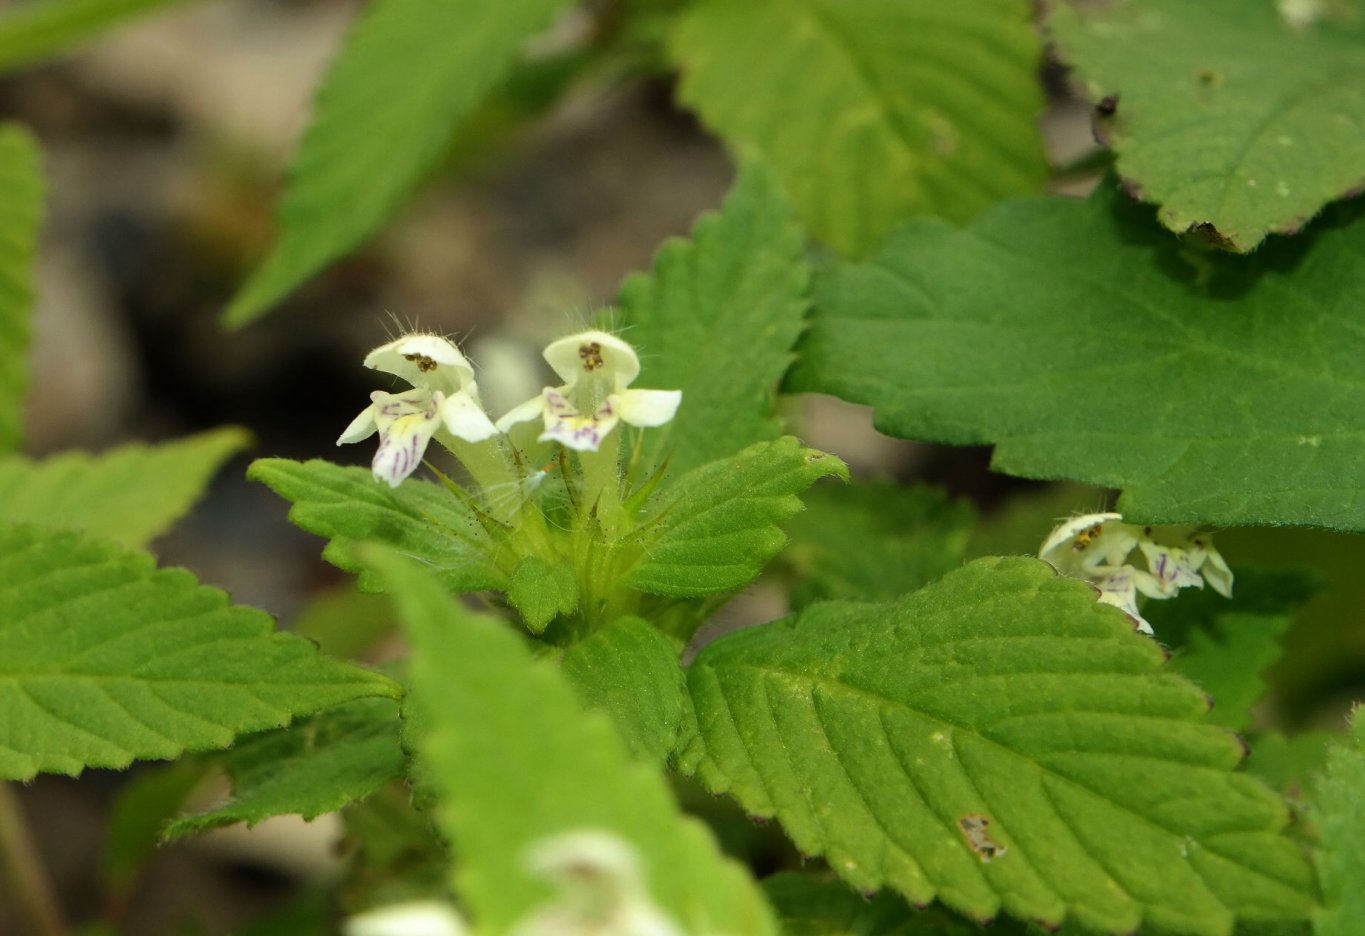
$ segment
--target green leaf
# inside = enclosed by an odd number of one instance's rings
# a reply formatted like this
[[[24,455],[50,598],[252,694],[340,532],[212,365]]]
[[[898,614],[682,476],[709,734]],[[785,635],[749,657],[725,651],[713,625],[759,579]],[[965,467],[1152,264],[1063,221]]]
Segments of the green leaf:
[[[185,0],[30,0],[14,5],[0,13],[0,73],[38,62],[74,44],[95,36],[122,21],[160,8],[180,3]]]
[[[225,428],[158,445],[129,444],[96,456],[80,452],[63,453],[37,461],[19,457],[0,458],[0,521],[36,523],[114,539],[130,546],[142,546],[166,532],[193,505],[224,461],[247,446],[250,437],[241,429]]]
[[[60,531],[20,525],[0,527],[0,696],[0,779],[28,779],[40,771],[76,775],[85,767],[123,768],[135,759],[171,759],[186,751],[225,747],[238,734],[284,725],[293,718],[364,696],[397,696],[400,688],[383,676],[320,657],[307,641],[274,631],[271,617],[253,608],[230,605],[222,591],[200,586],[187,571],[155,568],[151,555]]]
[[[1283,20],[1276,3],[1239,0],[1146,0],[1142,3],[1056,4],[1047,24],[1056,46],[1094,101],[1115,94],[1118,109],[1097,119],[1097,134],[1116,150],[1118,172],[1146,200],[1160,205],[1159,220],[1175,232],[1195,230],[1221,247],[1249,252],[1270,232],[1296,232],[1329,201],[1341,197],[1365,182],[1365,32],[1358,16],[1325,18],[1310,29],[1294,30]]]
[[[360,586],[375,591],[379,585],[354,559],[350,545],[355,541],[370,541],[388,545],[403,554],[419,559],[439,574],[444,585],[453,592],[507,588],[507,576],[492,562],[493,540],[466,503],[443,486],[411,479],[395,490],[375,480],[368,469],[341,467],[319,459],[301,463],[283,459],[259,459],[250,466],[246,477],[262,482],[293,504],[288,517],[301,528],[331,540],[322,556],[347,571],[361,570]]]
[[[1150,210],[1130,203],[1111,184],[1086,202],[1057,198],[1022,200],[1002,205],[965,231],[927,220],[898,230],[866,263],[837,265],[818,278],[813,326],[802,346],[788,389],[823,392],[875,406],[878,429],[895,436],[969,445],[995,443],[994,467],[1026,477],[1067,478],[1125,489],[1117,508],[1133,521],[1311,525],[1365,531],[1365,387],[1357,377],[1365,343],[1354,296],[1365,290],[1365,221],[1321,229],[1306,252],[1304,238],[1269,245],[1251,258],[1214,256],[1198,278],[1176,242],[1150,224]]]
[[[467,611],[448,596],[433,577],[393,558],[374,556],[391,587],[413,646],[409,706],[418,712],[413,742],[441,799],[436,818],[460,856],[452,882],[484,932],[502,932],[548,897],[548,887],[530,877],[523,863],[528,846],[545,837],[588,827],[618,834],[638,851],[648,872],[652,896],[690,932],[775,933],[775,926],[755,884],[740,867],[723,858],[705,828],[680,814],[658,769],[632,758],[606,715],[583,711],[572,688],[550,660],[534,660],[524,643],[499,621]]]
[[[572,613],[579,604],[578,585],[573,566],[567,563],[552,564],[536,555],[523,558],[512,575],[507,592],[508,602],[516,609],[531,632],[539,634],[559,615]]]
[[[794,610],[823,599],[890,600],[917,589],[960,565],[975,513],[967,501],[951,502],[941,493],[926,487],[901,488],[890,482],[818,486],[805,496],[805,508],[787,527],[793,541],[783,559],[801,578],[789,597]]]
[[[689,240],[669,241],[657,254],[651,275],[634,275],[624,282],[619,299],[631,341],[643,351],[646,366],[644,386],[684,391],[679,411],[673,422],[644,434],[645,453],[653,461],[664,455],[675,476],[722,457],[732,456],[751,443],[778,437],[781,425],[774,412],[777,389],[794,356],[792,350],[804,326],[810,270],[804,256],[804,237],[772,175],[755,163],[743,169],[721,212],[702,217]]]
[[[242,738],[217,760],[232,779],[233,791],[230,801],[206,812],[180,817],[165,830],[165,838],[175,838],[238,822],[252,825],[276,815],[299,814],[307,821],[369,796],[383,785],[402,776],[406,760],[400,745],[397,704],[387,699],[362,699],[324,712],[289,727]]]
[[[756,577],[768,560],[779,552],[787,540],[780,527],[802,508],[797,495],[824,476],[847,477],[847,468],[835,457],[801,447],[796,438],[784,437],[774,441],[755,444],[735,456],[696,468],[665,489],[640,522],[639,546],[644,556],[626,575],[623,584],[652,594],[680,597],[693,597],[738,589]]]
[[[565,650],[560,667],[585,707],[604,711],[611,716],[632,754],[660,765],[674,749],[683,720],[686,688],[679,658],[681,649],[655,627],[640,618],[626,617],[612,623]]]
[[[891,885],[918,904],[937,898],[979,921],[1002,911],[1052,927],[1065,920],[1109,933],[1134,932],[1143,924],[1179,933],[1227,934],[1236,919],[1302,919],[1313,905],[1313,874],[1297,847],[1280,833],[1288,818],[1284,804],[1261,783],[1234,770],[1244,753],[1235,735],[1203,720],[1206,701],[1198,689],[1164,667],[1164,653],[1118,610],[1096,603],[1094,590],[1031,559],[981,559],[899,601],[885,604],[832,602],[816,605],[793,618],[727,635],[703,649],[688,673],[698,730],[679,758],[717,792],[729,791],[752,814],[777,817],[803,853],[825,855],[834,870],[861,891]]]
[[[1359,933],[1361,921],[1365,919],[1365,890],[1360,886],[1365,877],[1365,716],[1358,705],[1352,715],[1351,744],[1334,746],[1329,753],[1326,771],[1316,788],[1317,817],[1321,842],[1316,858],[1323,891],[1323,905],[1315,916],[1314,929],[1316,936],[1352,936]]]
[[[37,144],[26,131],[16,125],[0,124],[0,453],[17,448],[22,438],[22,403],[27,383],[27,355],[32,296],[32,267],[43,200],[43,188]]]
[[[224,312],[227,323],[239,326],[257,318],[309,277],[356,247],[389,217],[425,171],[434,164],[451,133],[511,67],[520,48],[531,35],[549,25],[568,0],[466,0],[454,6],[446,0],[374,0],[362,14],[318,91],[313,118],[290,168],[290,180],[277,211],[279,237],[273,249]]]
[[[762,883],[765,893],[778,913],[785,936],[982,936],[982,928],[938,908],[914,911],[901,899],[888,892],[866,897],[837,879],[792,872],[782,872],[765,878]],[[991,925],[991,936],[1008,936],[1025,933],[1025,927],[1002,921]]]
[[[683,73],[678,95],[737,152],[754,152],[775,168],[815,235],[845,253],[861,254],[897,222],[923,213],[963,220],[1000,198],[1039,190],[1046,167],[1036,122],[1044,102],[1037,76],[1043,55],[1027,1],[1001,0],[949,5],[929,0],[703,0],[685,14],[672,37],[671,52]]]
[[[1280,642],[1295,613],[1319,588],[1311,577],[1295,573],[1276,573],[1251,571],[1238,567],[1234,598],[1230,601],[1209,590],[1198,592],[1187,590],[1173,600],[1145,602],[1142,611],[1162,643],[1177,646],[1170,665],[1209,693],[1214,703],[1207,720],[1234,730],[1243,731],[1252,725],[1252,709],[1268,692],[1263,673],[1280,657]]]

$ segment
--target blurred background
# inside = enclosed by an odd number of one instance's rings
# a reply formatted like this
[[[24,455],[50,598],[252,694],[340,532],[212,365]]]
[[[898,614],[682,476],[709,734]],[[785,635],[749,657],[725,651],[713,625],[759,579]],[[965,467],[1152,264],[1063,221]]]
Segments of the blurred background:
[[[662,240],[688,231],[699,212],[718,206],[734,172],[726,152],[673,103],[668,75],[651,68],[647,42],[611,70],[576,79],[551,74],[508,89],[450,144],[442,166],[380,235],[248,328],[227,333],[218,322],[224,305],[269,247],[283,169],[306,121],[313,89],[361,4],[352,0],[215,0],[162,11],[125,25],[49,63],[0,76],[0,119],[22,122],[40,138],[48,181],[47,218],[40,254],[27,432],[29,455],[168,439],[223,425],[244,425],[256,439],[250,453],[228,464],[198,508],[155,548],[159,557],[292,624],[349,597],[348,579],[320,560],[321,541],[288,525],[285,502],[242,477],[249,458],[273,455],[367,464],[370,446],[334,447],[335,438],[379,386],[359,363],[369,349],[411,326],[459,337],[476,366],[491,410],[498,413],[541,387],[540,345],[611,301],[624,274],[646,268]],[[292,932],[288,909],[341,867],[337,823],[275,821],[162,848],[112,912],[95,886],[111,802],[128,775],[92,772],[78,780],[46,777],[22,789],[20,798],[70,921],[119,916],[125,934]],[[845,458],[860,476],[926,481],[972,501],[1006,528],[1011,509],[1054,516],[1101,507],[1106,492],[1023,483],[988,473],[989,451],[921,446],[879,436],[866,411],[824,398],[794,401],[790,415],[807,442]],[[1268,723],[1289,728],[1331,722],[1360,689],[1365,646],[1330,623],[1360,612],[1358,587],[1329,590],[1299,625]],[[1348,583],[1363,552],[1355,538],[1305,532],[1248,532],[1220,539],[1224,555],[1325,563],[1329,577]],[[1040,118],[1054,166],[1072,165],[1092,151],[1089,107],[1069,94],[1060,69],[1046,66],[1051,108]],[[728,625],[782,614],[781,593],[759,585],[725,613]],[[571,45],[595,23],[579,10],[542,38],[548,49]],[[1067,177],[1057,190],[1080,195],[1099,177],[1099,170]],[[1047,530],[1031,527],[1010,542],[1023,552]],[[0,935],[22,935],[0,906]],[[735,836],[763,835],[736,822]]]

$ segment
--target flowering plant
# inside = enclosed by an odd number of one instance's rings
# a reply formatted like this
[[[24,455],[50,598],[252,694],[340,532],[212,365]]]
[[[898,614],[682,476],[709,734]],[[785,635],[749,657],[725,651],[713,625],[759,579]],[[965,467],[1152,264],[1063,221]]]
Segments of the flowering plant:
[[[556,147],[529,165],[487,165],[463,178],[533,204],[537,223],[578,215],[615,222],[653,199],[616,199],[609,211],[578,189],[581,139],[605,140],[600,156],[618,160],[687,133],[689,173],[736,155],[731,191],[577,325],[482,306],[465,284],[467,243],[431,235],[428,218],[387,243],[382,260],[322,278],[253,343],[228,335],[221,354],[267,348],[299,380],[218,399],[259,437],[227,428],[97,454],[22,455],[23,430],[45,451],[63,428],[61,382],[92,371],[77,340],[30,327],[35,268],[55,310],[67,255],[34,265],[43,204],[39,147],[16,125],[0,124],[0,933],[343,932],[348,936],[776,936],[776,934],[1361,932],[1365,880],[1365,719],[1348,716],[1365,683],[1364,21],[1343,2],[371,0],[323,80],[278,212],[278,239],[227,304],[238,329],[360,245],[420,180],[465,213],[444,182],[493,131],[551,106],[592,133],[524,136],[517,145]],[[155,885],[157,848],[228,826],[303,818],[328,831],[328,868],[274,919],[244,925]],[[129,769],[109,810],[107,847],[62,908],[44,847],[67,837],[41,831],[24,810],[54,788],[20,785],[41,775]],[[0,69],[40,55],[152,0],[47,0],[0,11]],[[463,327],[485,313],[478,335],[410,329],[348,350],[347,372],[313,366],[349,307],[371,334],[375,294],[430,306],[421,317]],[[185,528],[231,557],[239,586],[284,608],[286,625],[199,582],[163,535],[201,494],[211,502]],[[290,522],[318,538],[292,591],[276,588],[296,542],[243,504],[287,502]],[[599,93],[614,81],[663,75],[698,122],[656,112],[657,96]],[[400,277],[412,254],[436,256],[445,287],[354,289],[369,277]],[[0,96],[96,104],[87,72]],[[155,425],[208,410],[157,370]],[[1104,147],[1067,166],[1048,164],[1077,115]],[[116,423],[112,386],[65,412],[106,433]],[[246,484],[224,494],[209,479],[255,444]],[[659,124],[623,148],[598,110]],[[218,366],[219,346],[179,370],[206,381],[247,367]],[[70,185],[70,152],[53,159],[54,204],[83,190]],[[555,178],[574,178],[572,210],[541,205]],[[657,185],[660,198],[714,189]]]

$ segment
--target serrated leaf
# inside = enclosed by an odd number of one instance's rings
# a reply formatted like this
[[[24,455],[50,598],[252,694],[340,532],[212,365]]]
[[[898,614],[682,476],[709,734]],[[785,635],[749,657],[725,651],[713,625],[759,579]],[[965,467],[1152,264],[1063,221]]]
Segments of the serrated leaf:
[[[507,576],[492,561],[493,541],[468,505],[442,486],[410,478],[396,490],[376,481],[368,469],[343,467],[317,459],[302,463],[283,459],[259,459],[250,466],[246,477],[262,482],[293,504],[288,517],[301,528],[331,540],[322,556],[347,571],[360,571],[360,586],[374,591],[379,585],[356,562],[349,547],[355,540],[381,543],[422,562],[439,574],[446,587],[454,592],[507,588]]]
[[[640,522],[639,546],[644,555],[625,576],[623,584],[652,594],[680,597],[701,596],[740,588],[756,577],[768,560],[777,554],[787,542],[781,526],[802,508],[797,495],[824,476],[847,477],[847,468],[835,457],[801,447],[796,438],[784,437],[774,441],[755,444],[735,456],[698,467],[665,489]]]
[[[1125,489],[1117,508],[1133,521],[1223,524],[1296,524],[1365,531],[1365,386],[1357,379],[1365,341],[1356,295],[1365,290],[1365,220],[1320,230],[1305,253],[1303,238],[1269,245],[1251,258],[1212,257],[1198,278],[1176,242],[1150,223],[1150,210],[1127,201],[1114,185],[1105,185],[1087,202],[1058,198],[1020,200],[1000,206],[965,231],[926,220],[898,230],[866,263],[836,265],[817,278],[816,309],[788,388],[824,392],[877,407],[876,425],[890,435],[959,444],[995,443],[994,468],[1027,477],[1066,478]]]
[[[285,728],[245,737],[217,759],[232,780],[233,794],[227,803],[198,814],[182,816],[165,828],[165,838],[175,838],[238,822],[250,825],[278,815],[298,814],[307,821],[367,797],[389,782],[402,776],[406,760],[400,745],[398,709],[389,699],[362,699],[330,710]]]
[[[654,899],[690,932],[775,933],[774,923],[756,885],[739,866],[723,858],[703,826],[682,816],[657,769],[632,758],[605,714],[584,712],[568,682],[549,660],[535,660],[517,635],[494,619],[472,613],[453,602],[432,577],[390,557],[374,556],[388,579],[413,646],[409,705],[419,712],[412,740],[441,799],[435,815],[460,856],[452,882],[480,926],[488,932],[506,932],[515,921],[542,904],[551,892],[528,875],[524,862],[527,847],[545,837],[583,828],[606,830],[623,838],[640,853]]]
[[[1044,103],[1037,75],[1042,55],[1028,2],[1004,0],[948,5],[931,0],[707,0],[694,5],[682,18],[671,39],[671,54],[682,70],[679,98],[736,151],[757,153],[776,170],[815,235],[845,253],[861,254],[898,221],[924,213],[965,220],[998,198],[1037,191],[1046,173],[1036,119]]]
[[[888,600],[911,592],[960,565],[975,512],[967,501],[950,502],[942,493],[926,487],[901,488],[890,482],[856,483],[845,485],[826,485],[815,488],[804,497],[805,509],[787,526],[792,542],[782,559],[800,578],[789,595],[793,610],[825,599]]]
[[[646,355],[649,386],[684,391],[676,419],[643,435],[646,459],[665,457],[675,477],[700,465],[732,455],[756,441],[778,437],[781,425],[774,412],[777,389],[794,356],[792,350],[804,326],[810,270],[804,256],[804,236],[775,180],[761,165],[747,164],[719,213],[702,217],[689,240],[670,241],[658,251],[651,274],[628,277],[618,298],[631,341]]]
[[[22,439],[22,403],[27,383],[27,352],[29,343],[32,294],[32,266],[42,208],[43,190],[38,147],[29,133],[16,125],[0,124],[0,454],[16,448]]]
[[[247,445],[250,437],[241,429],[225,428],[158,445],[131,444],[94,456],[81,452],[64,453],[39,460],[18,457],[0,458],[0,521],[36,523],[114,539],[130,546],[143,546],[163,533],[193,505],[224,461]]]
[[[1323,890],[1323,905],[1314,918],[1314,933],[1318,936],[1352,936],[1359,933],[1361,921],[1365,919],[1365,890],[1360,886],[1365,877],[1365,716],[1358,705],[1353,712],[1350,744],[1335,746],[1329,751],[1325,773],[1317,784],[1315,803],[1321,843],[1316,859]]]
[[[180,3],[185,0],[29,0],[0,12],[0,73],[40,61],[74,44],[94,36],[126,19],[164,7]]]
[[[610,715],[633,755],[660,765],[675,748],[684,713],[685,682],[679,660],[680,648],[644,619],[629,617],[611,623],[565,650],[560,667],[585,707],[603,711]]]
[[[969,921],[938,908],[914,911],[900,898],[889,892],[868,896],[856,892],[838,879],[792,872],[783,872],[766,877],[762,882],[764,891],[779,915],[785,936],[980,936],[983,929]],[[1025,932],[1025,927],[1007,920],[994,923],[989,931],[993,936],[1014,936]]]
[[[1116,110],[1097,119],[1097,134],[1116,150],[1118,172],[1148,201],[1160,205],[1159,219],[1174,232],[1196,229],[1219,246],[1243,252],[1256,247],[1269,232],[1296,232],[1326,204],[1365,182],[1365,33],[1358,16],[1324,16],[1310,28],[1293,29],[1276,3],[1239,0],[1145,0],[1141,3],[1055,4],[1047,23],[1060,57],[1069,63],[1093,100],[1117,96]]]
[[[224,315],[228,325],[242,325],[259,316],[309,277],[357,246],[388,218],[426,170],[432,166],[451,133],[510,68],[519,49],[531,35],[549,25],[568,0],[466,0],[454,6],[446,0],[374,0],[362,14],[318,91],[312,122],[290,167],[290,181],[277,210],[279,233],[275,246],[230,304]]]
[[[1096,602],[1093,588],[1058,576],[1039,560],[982,559],[895,603],[820,603],[793,618],[726,636],[704,648],[688,672],[698,731],[680,758],[716,791],[730,791],[750,813],[778,817],[803,853],[825,855],[834,870],[860,890],[892,885],[917,904],[936,898],[970,916],[986,920],[1001,911],[1053,927],[1065,919],[1104,932],[1131,933],[1144,923],[1177,933],[1228,934],[1236,919],[1303,919],[1313,905],[1314,875],[1296,846],[1280,833],[1289,817],[1283,803],[1257,780],[1233,771],[1243,756],[1236,736],[1203,720],[1206,702],[1198,689],[1167,669],[1159,646],[1134,632],[1128,616]]]
[[[151,555],[65,532],[15,524],[0,527],[0,711],[0,779],[28,779],[40,771],[76,775],[85,767],[123,768],[136,759],[172,759],[185,751],[225,747],[238,734],[284,725],[293,718],[361,697],[398,695],[399,687],[383,676],[318,656],[311,643],[274,630],[272,618],[257,609],[231,605],[223,592],[200,585],[182,569],[156,569]]]
[[[527,627],[533,633],[539,634],[559,615],[574,612],[579,600],[577,579],[572,565],[562,562],[553,564],[533,554],[524,558],[519,562],[509,582],[507,594],[509,603],[518,611]]]
[[[1294,573],[1275,573],[1238,568],[1234,597],[1231,601],[1209,590],[1201,592],[1186,590],[1176,600],[1148,601],[1142,609],[1160,642],[1176,646],[1170,666],[1209,693],[1214,703],[1207,720],[1240,732],[1252,724],[1252,708],[1268,691],[1263,674],[1280,656],[1280,640],[1293,620],[1294,612],[1318,590],[1318,585],[1310,576]]]

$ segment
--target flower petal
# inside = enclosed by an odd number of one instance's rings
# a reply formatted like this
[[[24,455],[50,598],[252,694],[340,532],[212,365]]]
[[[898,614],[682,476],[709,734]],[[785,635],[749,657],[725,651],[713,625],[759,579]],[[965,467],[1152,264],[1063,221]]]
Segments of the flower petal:
[[[1146,558],[1151,575],[1155,582],[1156,593],[1143,591],[1153,597],[1169,597],[1185,587],[1197,587],[1202,589],[1204,582],[1196,570],[1196,565],[1189,551],[1180,547],[1161,544],[1144,538],[1138,545]]]
[[[1142,617],[1137,608],[1135,579],[1141,574],[1130,566],[1120,566],[1094,583],[1100,590],[1099,602],[1119,607],[1133,620],[1137,630],[1150,636],[1154,633],[1149,623]]]
[[[474,371],[469,362],[453,343],[440,336],[424,334],[410,334],[372,350],[363,361],[365,366],[398,376],[415,387],[429,388],[453,395],[474,380]]]
[[[1040,547],[1039,557],[1059,568],[1060,553],[1069,548],[1074,548],[1073,541],[1077,536],[1100,527],[1108,521],[1123,519],[1119,513],[1094,513],[1075,516],[1063,522],[1052,531]]]
[[[538,438],[539,441],[553,441],[577,451],[597,451],[603,438],[615,428],[620,418],[613,404],[614,397],[609,397],[593,415],[582,416],[561,392],[548,388],[543,393],[544,405],[544,430]]]
[[[654,427],[662,425],[672,420],[681,402],[682,390],[655,390],[633,389],[623,391],[613,396],[620,419],[631,425],[639,427]]]
[[[375,421],[380,434],[380,444],[372,463],[373,476],[395,488],[417,468],[432,436],[441,423],[439,412],[444,399],[441,393],[424,390],[415,390],[399,394],[374,393],[377,410]]]
[[[1234,578],[1232,571],[1217,549],[1210,544],[1206,544],[1207,556],[1202,569],[1204,580],[1217,592],[1224,597],[1231,598]]]
[[[367,911],[347,920],[343,927],[344,936],[466,936],[469,932],[467,925],[451,906],[441,901],[425,900],[385,906]]]
[[[638,356],[630,345],[607,332],[592,330],[558,339],[544,349],[544,358],[566,384],[572,385],[586,373],[594,373],[609,380],[612,387],[618,390],[628,386],[638,376],[640,369]]]
[[[544,393],[549,392],[550,388],[546,388],[543,392],[510,410],[496,421],[495,426],[499,431],[506,432],[514,425],[525,422],[541,417],[545,410],[545,400]]]
[[[372,403],[369,407],[365,408],[346,428],[338,438],[336,442],[337,446],[363,441],[376,431],[375,417],[378,405]]]
[[[475,386],[471,383],[466,390],[455,393],[445,399],[440,408],[440,415],[445,426],[451,434],[470,442],[482,441],[498,433],[498,429],[489,418],[471,391]]]

